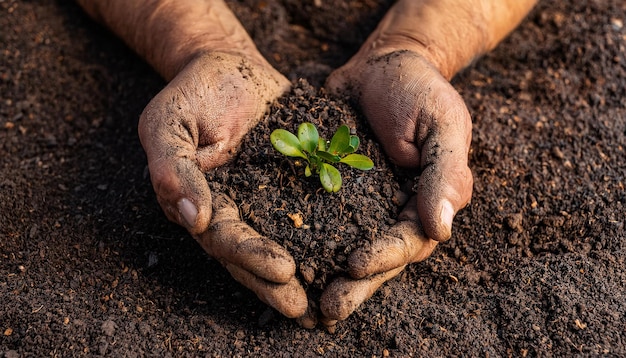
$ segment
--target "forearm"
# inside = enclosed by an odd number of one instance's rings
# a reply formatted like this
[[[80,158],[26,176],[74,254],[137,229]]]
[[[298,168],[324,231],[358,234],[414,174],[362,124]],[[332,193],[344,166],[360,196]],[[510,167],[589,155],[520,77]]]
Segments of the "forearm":
[[[383,51],[389,48],[415,50],[423,54],[439,69],[443,76],[449,79],[479,56],[492,49],[519,24],[536,3],[536,0],[399,0],[388,12],[364,47],[367,52],[379,46]]]
[[[208,51],[216,51],[234,54],[246,54],[253,61],[264,61],[250,38],[240,23],[222,0],[76,0],[89,15],[109,28],[157,70],[166,80],[170,80],[197,54]]]

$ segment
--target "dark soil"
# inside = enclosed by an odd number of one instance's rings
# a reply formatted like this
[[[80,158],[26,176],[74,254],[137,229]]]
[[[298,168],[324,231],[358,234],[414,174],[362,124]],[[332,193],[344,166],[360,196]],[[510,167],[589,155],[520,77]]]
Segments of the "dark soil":
[[[400,189],[399,182],[407,183],[404,187],[412,188],[407,179],[393,174],[380,147],[367,127],[365,119],[361,117],[345,103],[331,98],[311,87],[305,79],[295,83],[291,92],[285,95],[269,109],[269,114],[247,137],[242,144],[239,154],[232,163],[206,175],[212,190],[226,193],[238,203],[244,220],[261,234],[279,243],[290,251],[296,261],[301,281],[306,284],[311,297],[316,301],[321,290],[336,276],[346,272],[347,266],[347,257],[352,250],[374,240],[394,224],[404,200],[410,193],[405,194]],[[348,125],[361,140],[357,153],[366,155],[374,161],[374,168],[366,172],[351,168],[341,163],[334,166],[342,173],[342,186],[338,192],[330,194],[323,189],[316,174],[306,178],[304,172],[306,163],[300,158],[293,160],[275,151],[270,142],[270,135],[273,130],[280,128],[296,133],[299,125],[305,122],[314,123],[321,137],[330,140],[337,128],[343,124]]]
[[[388,283],[331,335],[322,330],[306,330],[273,312],[228,276],[219,263],[206,256],[185,231],[166,220],[155,199],[147,173],[145,157],[136,135],[137,120],[145,104],[165,85],[160,78],[109,32],[90,21],[72,1],[0,1],[0,284],[0,356],[319,356],[626,356],[626,162],[626,4],[621,0],[543,1],[508,39],[453,80],[474,118],[471,165],[475,178],[473,202],[456,217],[452,240],[438,247],[431,257]],[[272,64],[295,81],[300,76],[319,88],[325,76],[353,53],[389,5],[391,1],[322,1],[319,9],[312,1],[229,1]]]

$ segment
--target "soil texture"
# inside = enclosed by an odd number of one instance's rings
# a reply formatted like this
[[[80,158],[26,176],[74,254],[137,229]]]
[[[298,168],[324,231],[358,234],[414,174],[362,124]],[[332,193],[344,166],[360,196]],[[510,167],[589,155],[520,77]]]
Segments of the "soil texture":
[[[470,164],[475,180],[473,200],[455,219],[453,237],[424,262],[412,265],[386,285],[330,335],[322,329],[307,330],[274,312],[231,278],[218,262],[208,257],[183,229],[167,221],[152,191],[144,154],[136,133],[138,117],[149,100],[165,85],[158,75],[112,34],[89,19],[73,1],[0,1],[0,357],[41,356],[228,356],[356,356],[429,357],[452,356],[526,357],[543,356],[626,356],[626,150],[626,3],[622,0],[542,1],[502,44],[454,78],[453,83],[466,101],[474,122]],[[297,102],[327,101],[319,90],[329,72],[349,59],[393,2],[389,0],[338,1],[228,0],[268,61],[297,84],[300,77],[315,87],[284,97],[280,110],[298,112]],[[388,189],[372,191],[382,197],[382,226],[393,223],[393,193],[404,184],[399,181]],[[339,99],[328,107],[349,118],[355,111]],[[275,165],[289,171],[291,159],[276,159]],[[292,220],[285,217],[281,231],[295,231]],[[284,199],[285,205],[299,205],[303,197]],[[345,175],[356,179],[370,176],[348,171]],[[380,161],[381,173],[396,173]],[[374,141],[366,139],[362,150],[376,146]],[[287,209],[305,214],[306,205]],[[317,222],[306,222],[311,234]]]
[[[293,89],[270,108],[268,116],[244,139],[237,158],[228,165],[207,174],[207,178],[214,192],[225,192],[239,205],[242,218],[261,234],[277,242],[290,251],[296,261],[301,281],[310,287],[309,294],[314,301],[318,301],[320,291],[335,277],[347,271],[347,258],[351,251],[379,237],[393,225],[402,205],[410,194],[400,190],[399,182],[405,183],[404,187],[411,189],[410,181],[404,176],[396,176],[387,163],[385,155],[366,126],[366,121],[342,101],[333,99],[315,89],[304,79],[293,84]],[[327,193],[320,183],[319,176],[314,173],[307,178],[305,174],[306,161],[301,158],[294,159],[284,156],[273,148],[269,138],[272,131],[281,128],[296,134],[299,125],[306,122],[315,124],[321,139],[330,140],[339,126],[346,125],[361,139],[356,153],[365,155],[374,161],[374,168],[365,172],[340,163],[333,165],[341,172],[342,182],[340,190],[334,193]]]

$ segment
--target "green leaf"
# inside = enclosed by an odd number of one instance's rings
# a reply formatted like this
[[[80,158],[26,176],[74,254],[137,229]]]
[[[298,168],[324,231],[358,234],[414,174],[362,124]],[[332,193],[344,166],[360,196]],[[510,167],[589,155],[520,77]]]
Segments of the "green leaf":
[[[293,134],[283,129],[277,129],[272,132],[270,136],[270,140],[274,148],[279,152],[287,156],[294,157],[300,157],[305,159],[309,158],[302,152],[302,148],[299,139]]]
[[[335,163],[339,162],[341,158],[339,156],[331,154],[327,152],[323,151],[317,151],[315,155],[327,162],[331,163]]]
[[[329,145],[328,152],[335,155],[340,155],[346,151],[344,150],[350,146],[350,130],[348,126],[342,124],[337,130],[333,136]]]
[[[374,165],[372,160],[365,155],[357,154],[350,154],[345,157],[341,158],[340,162],[348,165],[357,169],[364,170],[368,170],[372,169]]]
[[[312,123],[306,122],[301,124],[298,128],[298,138],[302,147],[304,151],[311,153],[315,152],[316,148],[318,145],[319,135],[317,129]]]
[[[312,171],[311,170],[310,165],[307,164],[305,168],[305,175],[306,177],[310,177],[312,175]]]
[[[324,139],[320,137],[318,140],[318,151],[326,151],[327,147],[327,141]]]
[[[341,176],[338,170],[331,165],[323,162],[320,171],[320,181],[324,189],[328,192],[337,192],[341,188],[342,182]]]
[[[351,135],[350,138],[350,142],[349,147],[345,152],[346,154],[350,153],[354,153],[358,149],[360,142],[359,138],[357,136],[353,135]]]

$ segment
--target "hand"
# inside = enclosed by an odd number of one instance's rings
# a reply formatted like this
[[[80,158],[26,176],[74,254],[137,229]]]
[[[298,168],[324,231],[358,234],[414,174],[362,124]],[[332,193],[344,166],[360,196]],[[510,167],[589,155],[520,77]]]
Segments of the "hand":
[[[321,321],[332,331],[337,321],[345,319],[384,283],[398,274],[409,264],[423,260],[429,256],[439,242],[450,238],[453,218],[457,211],[467,205],[471,196],[473,181],[471,172],[467,164],[471,135],[471,118],[461,97],[433,64],[417,52],[403,50],[386,52],[378,48],[380,52],[372,54],[361,52],[328,78],[327,87],[334,93],[351,95],[360,105],[371,126],[391,160],[401,166],[417,168],[420,172],[415,193],[399,217],[399,222],[388,233],[368,247],[355,251],[349,258],[349,277],[339,278],[327,287],[320,300],[320,309],[323,317]]]
[[[139,136],[146,153],[153,186],[160,204],[168,218],[188,229],[191,234],[199,234],[207,230],[211,217],[211,197],[209,188],[203,173],[221,165],[231,158],[242,137],[255,125],[267,109],[267,105],[289,88],[289,81],[262,60],[253,60],[248,57],[213,52],[200,55],[190,62],[146,107],[139,120]]]
[[[400,222],[389,234],[373,244],[373,248],[356,251],[350,258],[350,272],[352,277],[340,280],[328,287],[322,298],[321,307],[328,323],[340,319],[344,319],[383,283],[400,272],[405,265],[428,257],[438,242],[446,240],[451,236],[451,228],[454,215],[470,201],[473,181],[467,160],[471,138],[471,118],[462,99],[447,81],[481,55],[495,47],[523,18],[534,5],[536,0],[459,1],[449,0],[429,1],[397,0],[359,51],[346,65],[331,74],[327,82],[327,88],[336,93],[348,94],[360,104],[366,117],[390,158],[399,165],[419,168],[421,172],[417,184],[417,194],[400,216]]]
[[[467,164],[471,137],[471,118],[461,97],[435,67],[419,54],[409,51],[396,51],[373,57],[357,57],[331,75],[326,85],[331,91],[350,95],[357,100],[372,128],[391,160],[401,166],[418,168],[421,172],[417,184],[417,195],[413,199],[417,207],[417,218],[427,237],[440,241],[449,240],[454,215],[470,201],[473,181],[471,172]]]
[[[224,163],[231,158],[242,137],[258,122],[270,102],[289,88],[289,82],[266,63],[230,54],[208,53],[194,59],[149,103],[140,118],[139,135],[147,155],[152,183],[159,202],[169,219],[185,227],[211,256],[220,261],[236,280],[255,292],[259,298],[288,317],[301,317],[307,309],[307,295],[295,278],[295,265],[291,256],[279,245],[262,237],[240,220],[236,206],[220,193],[212,195],[203,173]]]

